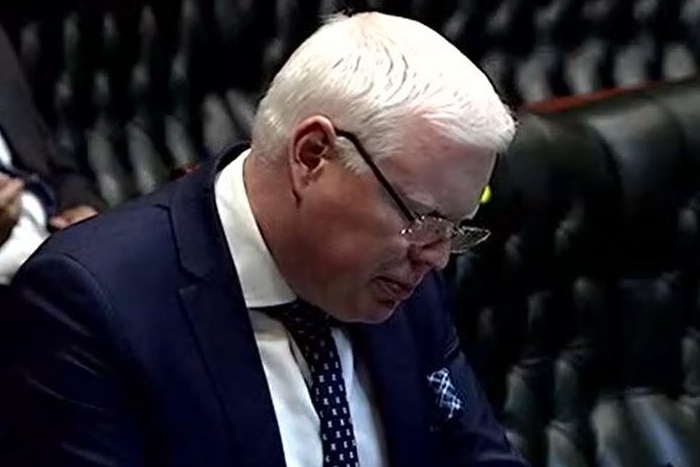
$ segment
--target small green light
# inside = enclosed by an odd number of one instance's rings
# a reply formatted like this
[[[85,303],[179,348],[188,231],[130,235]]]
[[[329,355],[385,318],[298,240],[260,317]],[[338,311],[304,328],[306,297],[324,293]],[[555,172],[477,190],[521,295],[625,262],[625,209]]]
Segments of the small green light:
[[[489,202],[491,198],[492,194],[490,187],[490,186],[487,185],[482,192],[480,200],[480,204],[485,204]]]

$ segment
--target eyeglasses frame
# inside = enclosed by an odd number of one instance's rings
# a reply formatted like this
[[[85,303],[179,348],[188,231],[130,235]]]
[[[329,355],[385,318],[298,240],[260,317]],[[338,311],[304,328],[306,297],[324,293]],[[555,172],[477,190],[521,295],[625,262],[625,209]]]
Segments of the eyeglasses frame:
[[[334,128],[336,135],[346,139],[351,142],[358,153],[368,166],[373,174],[387,194],[388,194],[396,205],[403,216],[409,223],[409,227],[403,229],[400,233],[405,235],[411,232],[411,226],[422,224],[427,218],[435,216],[417,214],[411,210],[401,198],[396,190],[379,168],[367,151],[357,135],[352,132]],[[479,237],[474,243],[456,251],[451,248],[451,253],[455,254],[462,253],[484,241],[490,236],[490,231],[482,228],[467,226],[460,226],[449,220],[441,217],[434,217],[441,221],[451,223],[450,235],[446,240],[452,241],[456,236],[473,233]]]

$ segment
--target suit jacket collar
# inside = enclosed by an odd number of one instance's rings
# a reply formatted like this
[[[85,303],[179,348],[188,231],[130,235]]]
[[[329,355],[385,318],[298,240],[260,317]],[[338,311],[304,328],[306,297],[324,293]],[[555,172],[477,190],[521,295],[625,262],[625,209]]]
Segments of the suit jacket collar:
[[[381,324],[367,324],[350,326],[354,347],[357,353],[367,365],[374,390],[375,398],[384,427],[390,465],[399,466],[419,466],[434,465],[432,438],[430,434],[430,416],[426,402],[430,398],[426,377],[422,368],[420,352],[405,315],[407,306],[400,306],[389,320]]]
[[[180,261],[183,269],[200,279],[206,277],[214,269],[226,269],[228,264],[232,270],[231,260],[226,255],[226,245],[222,227],[216,209],[214,190],[214,181],[219,170],[235,158],[242,146],[236,146],[219,157],[208,160],[192,172],[175,182],[170,199],[161,199],[161,204],[170,209],[173,229]]]
[[[219,157],[206,162],[194,171],[176,182],[169,200],[161,200],[169,209],[181,266],[185,272],[180,293],[181,302],[199,343],[202,356],[209,373],[213,389],[223,409],[224,418],[231,435],[231,465],[250,467],[282,467],[286,464],[271,398],[249,318],[234,266],[229,254],[216,209],[214,194],[214,183],[218,170],[239,154],[243,146],[236,146]]]
[[[217,395],[223,408],[237,453],[235,465],[250,467],[284,466],[284,456],[271,398],[249,318],[233,262],[230,257],[215,205],[214,184],[217,171],[243,151],[243,146],[235,146],[219,158],[207,162],[176,183],[168,204],[182,269],[187,272],[180,294],[183,305],[197,337]],[[356,348],[368,366],[385,431],[391,464],[405,466],[430,466],[429,447],[429,424],[426,401],[427,382],[420,368],[420,356],[403,311],[399,309],[385,324],[351,326],[351,335]]]

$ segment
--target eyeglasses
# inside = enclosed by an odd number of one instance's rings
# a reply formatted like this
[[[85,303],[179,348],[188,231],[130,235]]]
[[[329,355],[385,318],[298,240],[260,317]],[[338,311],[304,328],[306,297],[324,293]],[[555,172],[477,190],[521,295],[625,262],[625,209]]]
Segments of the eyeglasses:
[[[410,241],[425,245],[446,240],[450,240],[450,253],[455,254],[463,253],[486,240],[490,235],[489,230],[470,226],[458,225],[447,219],[433,215],[423,215],[415,213],[404,203],[399,195],[374,162],[355,134],[347,131],[336,129],[336,134],[350,141],[371,170],[383,188],[396,204],[402,214],[410,224],[399,233]]]

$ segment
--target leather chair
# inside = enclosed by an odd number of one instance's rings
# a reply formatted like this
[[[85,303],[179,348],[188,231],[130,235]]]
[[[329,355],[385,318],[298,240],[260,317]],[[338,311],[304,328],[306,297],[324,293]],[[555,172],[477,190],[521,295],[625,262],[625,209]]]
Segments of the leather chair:
[[[549,111],[533,109],[522,113],[520,130],[511,148],[498,162],[490,185],[494,196],[480,210],[477,222],[494,230],[493,241],[455,261],[457,318],[460,334],[489,395],[506,425],[508,437],[535,465],[656,466],[660,465],[691,466],[700,464],[698,329],[699,294],[698,241],[699,144],[700,82],[692,81],[616,95]]]
[[[489,37],[489,43],[493,46],[506,49],[518,55],[528,53],[534,44],[528,38],[534,36],[534,24],[533,19],[534,11],[526,0],[503,0],[489,18],[485,27],[487,36]]]
[[[692,154],[679,127],[666,109],[658,105],[645,91],[583,106],[559,116],[573,118],[599,135],[612,159],[620,192],[619,233],[613,256],[616,276],[610,290],[612,298],[607,313],[611,314],[605,354],[608,361],[608,392],[599,398],[593,410],[593,426],[598,446],[598,465],[662,465],[665,461],[675,465],[694,465],[700,462],[698,444],[698,425],[684,413],[678,398],[683,379],[682,339],[688,325],[685,315],[688,311],[679,269],[682,254],[678,249],[678,211],[687,201],[688,191],[699,186],[688,181],[686,173],[693,171]]]
[[[205,77],[209,70],[209,65],[217,58],[210,52],[209,41],[207,35],[202,9],[196,0],[183,0],[179,20],[176,52],[173,57],[172,63],[179,62],[177,66],[182,66],[186,71],[180,76],[186,80],[193,98],[200,96],[206,92],[205,85]],[[170,77],[172,81],[174,64],[170,69]]]
[[[147,6],[142,9],[138,31],[139,45],[139,58],[138,63],[143,64],[151,77],[154,78],[161,76],[165,65],[164,60],[164,52],[158,21],[151,6]]]
[[[255,113],[255,106],[251,98],[243,93],[235,89],[229,89],[225,95],[226,99],[239,141],[248,141],[251,137]]]
[[[152,192],[167,180],[169,171],[165,164],[170,162],[170,157],[163,155],[165,148],[163,123],[162,118],[163,114],[154,101],[154,94],[146,67],[139,63],[134,69],[131,88],[132,99],[135,103],[134,114],[132,118],[125,126],[125,134],[128,159],[136,189],[140,195]]]
[[[272,0],[268,2],[209,0],[202,2],[179,0],[173,4],[155,0],[136,0],[117,5],[112,2],[95,2],[74,12],[66,1],[45,9],[35,9],[36,21],[40,24],[41,56],[39,67],[52,69],[50,74],[42,74],[36,79],[57,79],[64,70],[70,73],[85,65],[88,73],[80,72],[83,84],[74,87],[85,94],[78,105],[88,98],[91,67],[110,70],[95,50],[95,27],[102,19],[115,17],[123,24],[120,51],[128,56],[127,63],[145,62],[156,83],[167,83],[171,58],[182,51],[206,79],[200,96],[234,87],[248,93],[260,92],[274,71],[299,41],[317,27],[322,17],[339,10],[358,11],[373,9],[419,19],[440,31],[478,63],[487,56],[508,57],[508,65],[491,67],[497,75],[492,76],[511,103],[520,104],[550,97],[654,80],[686,77],[695,72],[700,55],[700,36],[697,32],[698,9],[696,0],[453,0],[449,2],[432,2],[424,0],[359,0],[340,2],[333,0]],[[39,95],[39,107],[50,113],[50,91],[55,83],[48,85],[31,82]],[[82,50],[77,54],[49,51],[54,44],[69,43],[77,36]],[[8,24],[26,25],[27,9],[23,13],[9,12],[0,16]],[[115,92],[127,89],[131,70],[125,70]],[[33,69],[31,54],[27,51],[28,69]],[[26,36],[24,44],[32,50],[32,39]],[[59,29],[65,31],[65,41],[57,36]],[[60,62],[46,65],[51,59]]]
[[[109,206],[114,206],[134,196],[136,192],[130,169],[127,165],[127,149],[123,129],[113,112],[112,95],[107,77],[102,73],[98,73],[95,77],[93,88],[93,101],[96,105],[96,116],[93,124],[85,132],[87,151],[86,158],[91,171],[95,175],[95,179],[101,194]]]
[[[170,109],[164,119],[165,145],[172,158],[170,168],[185,167],[195,163],[199,160],[201,149],[201,130],[195,117],[195,98],[187,60],[184,54],[179,54],[173,59],[169,84]]]
[[[327,17],[334,14],[342,12],[348,7],[347,2],[343,2],[342,0],[320,0],[318,3],[318,9],[317,13],[319,17]],[[279,2],[288,4],[291,2]]]
[[[299,33],[304,30],[303,15],[302,5],[297,0],[281,0],[276,2],[274,15],[273,19],[274,23],[274,35],[265,47],[262,59],[263,79],[265,83],[269,83],[274,75],[280,68],[296,47],[303,39]],[[321,15],[324,8],[331,8],[335,13],[335,5],[327,6],[324,2],[319,6]]]
[[[201,118],[203,139],[203,143],[206,157],[214,156],[233,144],[240,141],[241,136],[236,130],[236,125],[226,102],[220,95],[212,93],[206,96],[202,102],[201,109]]]
[[[403,0],[376,0],[375,3],[371,6],[387,13],[402,16],[410,16],[411,2]]]
[[[218,62],[218,72],[224,81],[217,83],[216,91],[232,86],[244,89],[255,89],[260,85],[262,56],[263,50],[269,33],[268,24],[264,19],[267,15],[271,15],[272,11],[267,11],[269,5],[251,0],[232,1],[228,0],[213,0],[213,25],[220,41],[220,54],[227,59]]]
[[[113,97],[114,111],[120,118],[129,114],[130,108],[130,102],[128,90],[131,72],[130,59],[127,49],[124,26],[113,12],[106,12],[101,20],[101,30],[99,34],[99,52],[98,68],[104,71],[107,75]]]
[[[700,97],[692,81],[673,86],[657,88],[649,92],[650,97],[668,112],[672,120],[682,134],[686,169],[683,173],[685,189],[682,193],[677,223],[678,229],[678,267],[676,271],[682,288],[681,297],[683,308],[688,313],[685,319],[690,325],[686,330],[682,345],[683,351],[683,365],[684,379],[681,399],[689,411],[694,414],[695,420],[700,420],[700,333],[700,304],[698,290],[700,279],[700,137],[696,129],[697,122],[700,117]]]
[[[686,0],[681,7],[679,15],[679,23],[682,36],[691,46],[694,51],[696,60],[697,60],[700,55],[698,48],[700,45],[700,31],[697,26],[700,25],[700,0]]]
[[[513,108],[520,108],[524,101],[524,96],[517,84],[516,73],[517,59],[511,54],[503,50],[497,49],[492,49],[481,58],[479,65],[484,71],[490,79],[494,86],[507,104]]]
[[[17,51],[18,56],[28,83],[30,83],[35,100],[36,100],[39,90],[35,87],[38,83],[39,78],[42,53],[42,43],[40,35],[40,27],[38,23],[31,23],[22,28],[21,33],[19,47]]]
[[[58,150],[63,152],[71,157],[83,171],[86,175],[95,177],[95,173],[91,169],[87,160],[87,150],[85,134],[81,125],[78,119],[74,101],[75,97],[71,86],[67,79],[58,82],[54,91],[54,114],[56,118],[54,137]]]
[[[75,94],[75,98],[76,108],[80,119],[84,122],[88,121],[90,90],[90,79],[88,57],[88,51],[86,44],[81,18],[76,14],[71,14],[64,19],[63,26],[63,73],[70,82]]]
[[[439,31],[454,8],[451,2],[437,2],[429,0],[413,0],[412,2],[410,16],[411,17]]]
[[[453,11],[446,18],[441,31],[443,35],[466,55],[470,57],[474,60],[479,60],[483,55],[486,49],[486,36],[482,26],[486,21],[486,15],[483,9],[479,8],[478,2],[474,1],[461,1]]]

